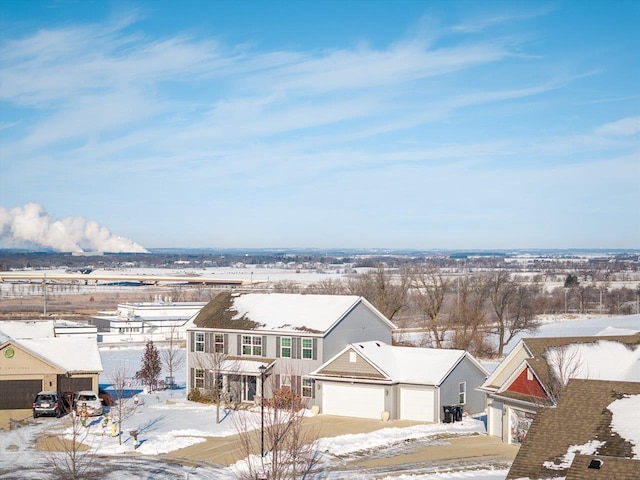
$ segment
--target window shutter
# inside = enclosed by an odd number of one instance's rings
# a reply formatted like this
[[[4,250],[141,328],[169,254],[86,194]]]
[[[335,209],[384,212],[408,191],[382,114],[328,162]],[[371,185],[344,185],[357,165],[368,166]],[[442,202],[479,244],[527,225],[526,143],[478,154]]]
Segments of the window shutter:
[[[316,383],[315,379],[312,379],[311,382],[311,386],[312,398],[316,399],[315,398],[316,396],[315,392],[316,388]]]
[[[206,353],[210,353],[213,351],[212,346],[212,333],[208,332],[206,333],[205,334],[205,351]]]
[[[297,394],[295,395],[300,395],[301,393],[300,388],[301,390],[301,377],[299,376],[292,376],[292,385],[291,385],[293,393]]]
[[[229,336],[226,332],[223,337],[224,346],[223,347],[223,352],[224,354],[228,354],[228,344]]]
[[[280,388],[280,374],[276,374],[275,377],[275,388],[278,389]]]
[[[191,389],[195,387],[195,370],[196,369],[192,368],[190,370],[190,380],[189,389]]]
[[[237,355],[242,355],[242,336],[243,335],[239,334],[237,336]]]
[[[211,384],[212,378],[212,372],[208,370],[205,370],[204,377],[204,384],[205,390],[211,390],[212,382]]]
[[[262,357],[266,357],[267,355],[267,336],[262,336]]]
[[[317,338],[315,338],[313,339],[313,343],[312,354],[313,360],[317,360]]]
[[[280,358],[281,354],[280,336],[276,336],[276,358]]]
[[[194,352],[195,350],[195,345],[194,347],[195,341],[195,332],[191,331],[189,336],[190,340],[190,345],[189,350],[190,352]]]
[[[292,358],[296,359],[300,359],[301,357],[301,340],[299,337],[296,337],[292,338]]]

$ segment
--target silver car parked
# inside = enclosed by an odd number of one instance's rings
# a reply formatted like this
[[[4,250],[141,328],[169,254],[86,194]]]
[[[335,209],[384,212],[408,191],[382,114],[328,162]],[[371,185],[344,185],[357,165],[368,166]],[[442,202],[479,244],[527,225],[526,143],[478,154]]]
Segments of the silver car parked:
[[[102,402],[98,395],[95,391],[86,390],[76,392],[74,396],[74,403],[77,414],[81,414],[85,407],[89,416],[98,416],[103,414],[103,407]]]

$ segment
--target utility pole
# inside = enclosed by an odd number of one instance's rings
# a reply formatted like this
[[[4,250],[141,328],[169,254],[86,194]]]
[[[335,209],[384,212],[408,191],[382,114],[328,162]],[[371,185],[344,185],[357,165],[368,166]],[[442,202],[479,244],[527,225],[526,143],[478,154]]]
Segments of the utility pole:
[[[46,276],[46,273],[44,273],[43,276],[43,283],[44,297],[44,301],[43,316],[45,316],[46,318],[47,312],[47,308],[46,304],[47,298]]]

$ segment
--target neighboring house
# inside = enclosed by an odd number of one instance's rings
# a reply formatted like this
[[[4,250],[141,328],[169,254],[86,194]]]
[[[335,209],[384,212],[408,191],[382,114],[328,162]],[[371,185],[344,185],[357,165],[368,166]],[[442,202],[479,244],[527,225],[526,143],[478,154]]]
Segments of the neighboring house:
[[[65,320],[33,320],[21,321],[5,320],[0,322],[0,331],[9,337],[16,339],[25,338],[68,337],[75,336],[97,338],[97,327],[84,323]]]
[[[98,341],[105,343],[119,343],[129,341],[133,342],[160,341],[168,340],[172,338],[185,339],[186,324],[191,319],[205,306],[206,302],[174,302],[169,298],[162,300],[158,298],[153,302],[124,303],[117,305],[116,311],[103,311],[91,319],[91,323],[98,328]]]
[[[316,380],[317,388],[321,393],[316,402],[321,408],[321,413],[364,418],[381,418],[384,411],[392,419],[438,422],[442,419],[444,406],[461,405],[465,412],[472,414],[483,412],[486,407],[485,394],[476,390],[484,381],[489,373],[470,354],[462,350],[437,349],[399,346],[392,346],[380,341],[352,343],[309,375]]]
[[[15,336],[21,338],[15,338],[2,331],[0,323],[0,409],[30,409],[37,393],[43,390],[56,391],[61,393],[82,390],[99,390],[99,374],[103,371],[101,359],[95,338],[76,335],[59,337],[45,335],[38,337],[24,338],[39,331],[43,335],[48,331],[53,331],[53,326],[47,327],[39,324],[20,333],[13,326],[10,328]]]
[[[556,405],[563,388],[570,378],[582,378],[625,381],[640,381],[640,335],[536,338],[526,338],[521,340],[490,375],[479,390],[486,393],[488,398],[488,433],[501,438],[506,442],[517,445],[523,441],[539,407]]]
[[[374,340],[391,343],[394,325],[363,297],[349,295],[223,293],[217,295],[192,321],[188,328],[187,351],[187,391],[195,387],[203,391],[210,390],[213,385],[218,385],[231,396],[234,402],[254,402],[256,396],[266,396],[275,389],[286,388],[301,396],[309,406],[316,403],[317,395],[315,381],[308,375],[352,342]],[[260,367],[264,370],[266,379],[264,395],[262,391],[262,375]]]
[[[520,448],[506,479],[546,479],[561,478],[569,480],[590,479],[634,480],[640,477],[640,382],[628,382],[573,379],[568,383],[556,408],[541,408],[534,419],[524,442]]]

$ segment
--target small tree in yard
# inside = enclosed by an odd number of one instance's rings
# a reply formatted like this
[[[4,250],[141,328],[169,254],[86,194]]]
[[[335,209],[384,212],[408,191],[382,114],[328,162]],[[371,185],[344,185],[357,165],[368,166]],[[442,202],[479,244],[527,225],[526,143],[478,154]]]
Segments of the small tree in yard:
[[[142,369],[135,375],[140,379],[152,390],[161,371],[161,362],[159,352],[153,341],[149,340],[146,345],[142,360]]]
[[[287,388],[274,389],[272,399],[261,399],[264,403],[264,423],[261,425],[262,417],[235,416],[240,449],[245,457],[244,465],[236,471],[237,479],[244,480],[259,478],[260,473],[270,480],[301,479],[308,478],[318,463],[319,452],[316,441],[319,435],[318,430],[305,424],[304,419],[305,407],[300,397]],[[261,454],[261,433],[264,427],[264,455]]]
[[[65,417],[63,424],[65,428],[64,436],[58,437],[50,437],[47,447],[46,462],[52,469],[54,479],[75,480],[95,478],[99,470],[95,464],[96,456],[92,450],[88,436],[89,429],[81,424],[80,416],[73,412]]]
[[[109,380],[114,391],[116,403],[111,407],[112,421],[116,421],[120,432],[118,436],[120,445],[122,442],[122,426],[125,419],[132,415],[134,407],[130,405],[126,396],[126,388],[128,384],[129,373],[124,365],[122,367],[112,372],[109,376]]]
[[[170,331],[170,337],[168,347],[160,351],[162,362],[168,371],[171,382],[175,383],[174,376],[174,372],[183,366],[185,362],[185,351],[182,346],[182,342],[178,339],[178,328],[176,325],[172,325]]]

